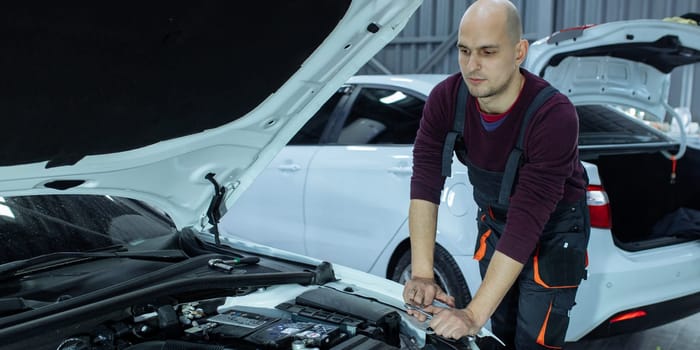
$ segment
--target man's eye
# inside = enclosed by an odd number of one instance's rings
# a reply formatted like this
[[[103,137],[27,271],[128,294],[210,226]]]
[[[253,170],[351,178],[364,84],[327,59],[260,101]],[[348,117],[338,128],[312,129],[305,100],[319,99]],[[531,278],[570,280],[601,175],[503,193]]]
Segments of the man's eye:
[[[483,51],[483,54],[486,55],[491,55],[495,53],[495,51],[490,51],[487,50]]]

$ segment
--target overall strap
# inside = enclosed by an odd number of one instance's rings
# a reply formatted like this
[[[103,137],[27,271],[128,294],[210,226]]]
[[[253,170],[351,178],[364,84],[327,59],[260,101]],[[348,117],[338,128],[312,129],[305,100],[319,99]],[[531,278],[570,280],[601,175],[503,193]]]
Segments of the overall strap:
[[[467,92],[466,84],[463,79],[460,79],[461,83],[459,85],[456,101],[456,107],[454,120],[452,130],[447,133],[443,147],[442,156],[442,176],[447,177],[451,176],[451,168],[453,156],[452,156],[455,149],[457,139],[461,141],[464,128],[466,110]]]
[[[514,148],[511,152],[507,161],[501,185],[498,202],[499,204],[508,205],[517,172],[523,161],[522,157],[523,151],[524,135],[531,118],[547,100],[558,91],[550,85],[548,85],[539,92],[526,110],[522,123],[517,142]]]

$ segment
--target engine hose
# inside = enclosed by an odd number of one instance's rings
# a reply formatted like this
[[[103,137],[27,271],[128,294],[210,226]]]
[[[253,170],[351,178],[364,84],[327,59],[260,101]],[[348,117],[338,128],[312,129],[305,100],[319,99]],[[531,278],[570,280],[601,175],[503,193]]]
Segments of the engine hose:
[[[183,341],[171,340],[165,341],[152,341],[141,343],[126,348],[123,350],[225,350],[224,346],[218,345],[212,345],[188,342]]]

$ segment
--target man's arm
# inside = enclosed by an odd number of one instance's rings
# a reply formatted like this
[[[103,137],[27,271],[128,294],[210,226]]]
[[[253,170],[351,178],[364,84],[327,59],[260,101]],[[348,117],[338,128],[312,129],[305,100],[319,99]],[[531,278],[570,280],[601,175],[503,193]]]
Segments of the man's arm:
[[[432,304],[433,299],[437,299],[449,305],[454,307],[454,296],[449,296],[435,283],[433,270],[435,241],[437,222],[438,205],[429,201],[418,199],[412,199],[409,208],[409,225],[411,248],[411,263],[412,275],[410,280],[406,282],[403,294],[404,300],[408,303],[424,306]],[[425,316],[415,311],[407,311],[423,321]]]
[[[508,291],[514,283],[525,265],[498,251],[495,251],[487,269],[485,276],[473,299],[467,307],[468,313],[472,313],[475,317],[475,321],[479,323],[479,329],[483,326],[495,311]]]
[[[409,215],[409,227],[411,247],[411,255],[412,277],[425,278],[434,279],[433,262],[437,219],[438,205],[426,200],[414,199],[410,200]]]
[[[437,334],[458,339],[464,336],[478,334],[501,302],[507,292],[516,280],[524,265],[500,252],[495,251],[483,281],[471,302],[465,309],[446,309],[435,307],[430,307],[427,309],[435,314],[429,325]]]
[[[411,304],[424,306],[432,303],[435,298],[449,305],[454,305],[454,297],[447,296],[434,281],[433,265],[438,211],[440,196],[445,180],[441,175],[442,159],[442,151],[445,138],[452,125],[451,116],[455,113],[448,108],[454,103],[453,87],[462,79],[460,74],[454,74],[434,87],[426,101],[413,149],[413,172],[411,178],[409,217],[409,225],[411,248],[411,262],[412,278],[406,282],[403,294],[404,301]],[[408,312],[421,320],[425,320],[425,316],[415,311]]]

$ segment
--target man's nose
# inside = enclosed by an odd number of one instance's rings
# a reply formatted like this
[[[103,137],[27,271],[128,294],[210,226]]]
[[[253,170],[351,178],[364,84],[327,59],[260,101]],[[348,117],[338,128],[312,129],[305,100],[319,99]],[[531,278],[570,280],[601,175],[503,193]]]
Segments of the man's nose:
[[[476,57],[472,56],[466,58],[467,62],[466,63],[467,70],[470,72],[480,70],[481,66],[480,62]]]

